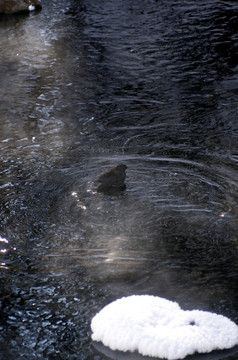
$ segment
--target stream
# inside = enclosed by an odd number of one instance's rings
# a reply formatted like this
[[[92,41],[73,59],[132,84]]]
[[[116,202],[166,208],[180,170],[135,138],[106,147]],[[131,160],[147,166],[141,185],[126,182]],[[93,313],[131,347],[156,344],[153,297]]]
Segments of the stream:
[[[42,0],[42,12],[0,17],[0,173],[0,358],[4,360],[36,359],[63,360],[106,360],[114,356],[92,344],[90,324],[92,317],[108,303],[118,298],[135,294],[150,294],[177,301],[183,309],[199,309],[223,314],[238,324],[238,89],[238,5],[236,1],[194,0],[99,0]],[[102,172],[120,163],[127,164],[126,190],[116,193],[96,192],[95,180]],[[233,353],[223,352],[205,359],[237,359],[237,348]],[[121,359],[144,359],[134,354]]]

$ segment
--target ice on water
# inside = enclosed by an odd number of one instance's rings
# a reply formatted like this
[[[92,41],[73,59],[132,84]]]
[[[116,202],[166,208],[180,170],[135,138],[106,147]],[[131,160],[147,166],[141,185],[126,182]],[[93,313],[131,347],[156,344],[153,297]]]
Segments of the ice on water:
[[[228,349],[238,344],[238,326],[227,317],[210,312],[197,310],[187,311],[181,309],[178,303],[163,298],[147,295],[132,295],[134,296],[124,297],[113,302],[106,306],[93,318],[91,323],[92,337],[93,341],[99,341],[113,350],[126,351],[136,351],[145,356],[158,357],[171,360],[182,359],[191,354],[196,352],[203,353],[207,353],[217,349]]]

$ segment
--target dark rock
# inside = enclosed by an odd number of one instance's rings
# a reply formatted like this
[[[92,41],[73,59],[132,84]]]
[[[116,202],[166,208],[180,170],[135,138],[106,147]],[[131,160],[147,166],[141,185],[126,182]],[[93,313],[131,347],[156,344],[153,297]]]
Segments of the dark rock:
[[[21,12],[27,12],[35,10],[40,10],[42,7],[41,2],[38,0],[0,0],[0,14],[11,14]]]
[[[109,191],[121,191],[125,189],[126,187],[125,183],[127,166],[123,164],[120,164],[106,171],[100,175],[96,182],[100,184],[97,189],[97,190],[102,192]]]

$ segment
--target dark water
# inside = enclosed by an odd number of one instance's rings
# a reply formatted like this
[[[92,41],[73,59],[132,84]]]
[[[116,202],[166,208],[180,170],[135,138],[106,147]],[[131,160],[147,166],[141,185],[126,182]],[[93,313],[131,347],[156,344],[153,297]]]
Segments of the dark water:
[[[224,314],[238,323],[237,253],[238,248],[238,6],[236,1],[218,1],[94,0],[42,0],[43,9],[40,13],[0,19],[0,123],[0,149],[1,168],[0,191],[0,359],[71,359],[107,359],[109,355],[91,344],[90,320],[107,303],[119,297],[132,294],[153,294],[177,301],[186,309],[198,308]],[[126,191],[116,194],[95,193],[93,181],[102,171],[122,162],[128,166]],[[213,356],[217,359],[237,359],[237,354],[224,353]]]

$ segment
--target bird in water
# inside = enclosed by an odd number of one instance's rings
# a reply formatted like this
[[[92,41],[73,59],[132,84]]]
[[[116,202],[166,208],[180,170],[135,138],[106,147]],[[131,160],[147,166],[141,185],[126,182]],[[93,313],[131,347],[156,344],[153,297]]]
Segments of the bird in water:
[[[96,182],[101,184],[97,187],[97,191],[105,192],[109,192],[125,190],[126,187],[125,183],[127,166],[124,164],[119,164],[119,165],[107,170],[100,175],[96,181]]]

